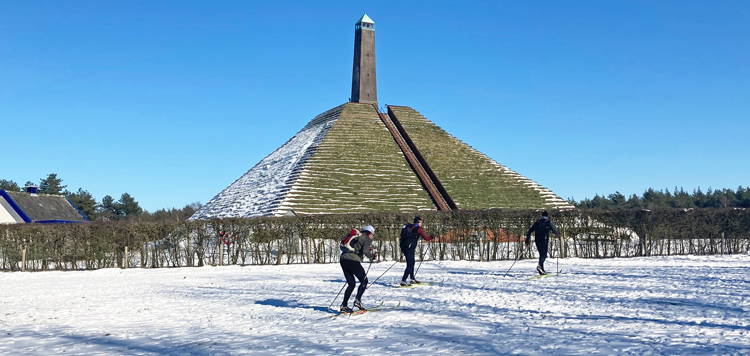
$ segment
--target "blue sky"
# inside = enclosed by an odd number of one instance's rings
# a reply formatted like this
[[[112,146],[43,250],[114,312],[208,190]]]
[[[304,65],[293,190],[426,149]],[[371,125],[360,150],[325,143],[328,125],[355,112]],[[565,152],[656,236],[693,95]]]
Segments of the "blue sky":
[[[26,183],[56,172],[73,191],[82,186],[97,198],[129,192],[147,210],[176,207],[197,201],[204,203],[285,142],[317,114],[347,101],[350,94],[354,23],[365,12],[375,21],[379,99],[381,104],[410,105],[442,128],[495,160],[555,191],[560,197],[580,199],[608,193],[639,194],[648,188],[733,188],[750,186],[750,1],[528,1],[500,2],[403,1],[384,2],[116,1],[0,1],[0,150],[4,153],[0,168],[0,178]]]

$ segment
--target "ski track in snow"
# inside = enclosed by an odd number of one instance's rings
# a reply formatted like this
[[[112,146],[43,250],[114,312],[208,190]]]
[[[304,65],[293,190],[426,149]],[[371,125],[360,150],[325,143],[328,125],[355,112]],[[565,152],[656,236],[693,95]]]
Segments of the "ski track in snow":
[[[345,281],[338,264],[154,269],[110,269],[68,272],[0,273],[0,354],[5,355],[216,355],[365,354],[369,355],[434,354],[611,355],[750,355],[750,255],[728,256],[692,256],[594,260],[582,259],[560,259],[561,276],[529,280],[534,274],[535,260],[518,261],[507,278],[503,276],[513,261],[492,262],[434,261],[422,263],[418,278],[435,281],[446,280],[442,285],[394,288],[405,265],[400,262],[364,294],[365,305],[401,303],[401,308],[335,319],[325,310]],[[393,262],[383,262],[371,265],[370,280],[382,274]],[[547,270],[555,270],[555,259],[547,260]],[[340,295],[333,307],[340,305]]]

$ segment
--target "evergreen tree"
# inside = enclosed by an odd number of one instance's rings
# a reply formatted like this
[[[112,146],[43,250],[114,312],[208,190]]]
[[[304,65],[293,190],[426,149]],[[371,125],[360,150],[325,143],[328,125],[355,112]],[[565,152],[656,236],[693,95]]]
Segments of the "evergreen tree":
[[[170,221],[177,220],[174,215],[175,209],[168,210],[164,209],[159,209],[152,213],[145,211],[142,215],[144,218],[144,220],[153,221]]]
[[[746,208],[750,207],[750,189],[739,186],[736,192],[731,189],[714,190],[710,187],[705,194],[700,188],[694,190],[692,194],[687,193],[683,188],[675,188],[673,193],[667,189],[663,191],[650,188],[644,191],[642,198],[634,194],[626,201],[624,196],[618,192],[611,194],[605,198],[597,194],[592,200],[585,199],[577,203],[573,200],[573,204],[579,208],[588,209],[640,209],[645,208],[649,209],[666,207],[679,208],[697,208],[741,207]]]
[[[96,211],[96,202],[92,195],[88,192],[79,187],[78,192],[74,193],[67,192],[67,196],[76,206],[88,219],[93,221],[95,217]]]
[[[612,204],[616,206],[620,206],[624,204],[626,200],[625,196],[618,191],[614,192],[616,193],[611,194],[607,197],[611,200]]]
[[[185,220],[186,220],[190,217],[198,210],[203,206],[200,202],[193,202],[193,203],[186,205],[182,210],[183,216],[185,216]]]
[[[68,185],[61,185],[62,179],[57,178],[57,174],[52,173],[47,176],[49,177],[40,180],[39,189],[37,190],[41,193],[52,194],[61,194]]]
[[[643,193],[643,197],[642,199],[644,204],[647,209],[651,209],[656,208],[662,206],[661,204],[666,201],[662,192],[654,190],[653,188],[649,188]]]
[[[701,190],[699,186],[696,192],[694,189],[693,196],[694,205],[695,205],[700,208],[705,207],[706,196],[705,195]]]
[[[641,209],[643,208],[643,204],[641,200],[636,194],[632,194],[628,200],[623,206],[623,208],[630,209]]]
[[[17,183],[11,180],[0,179],[0,190],[4,190],[9,191],[16,192],[20,191],[20,187],[17,184]]]
[[[610,202],[605,198],[597,194],[592,201],[592,204],[594,208],[598,208],[605,209],[609,208]]]
[[[141,214],[141,219],[148,221],[184,221],[190,218],[202,205],[198,201],[190,204],[186,205],[181,209],[172,208],[168,210],[166,209],[159,209],[152,213],[145,211]]]
[[[120,199],[116,204],[119,210],[119,214],[124,217],[132,217],[142,213],[143,212],[137,201],[133,197],[127,193],[123,193]]]
[[[97,208],[99,212],[98,220],[102,220],[106,221],[113,220],[119,220],[121,217],[118,206],[114,200],[110,195],[105,195],[102,199]]]
[[[736,195],[738,207],[750,208],[750,187],[748,188],[743,189],[743,187],[739,185]]]
[[[673,199],[670,203],[670,207],[679,208],[696,208],[695,204],[691,196],[681,187],[678,191],[676,186],[673,195]]]

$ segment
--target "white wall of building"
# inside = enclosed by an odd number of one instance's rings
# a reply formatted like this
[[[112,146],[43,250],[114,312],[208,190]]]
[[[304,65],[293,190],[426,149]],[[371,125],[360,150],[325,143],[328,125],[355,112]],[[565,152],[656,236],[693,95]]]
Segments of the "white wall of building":
[[[15,211],[6,200],[4,197],[0,196],[0,224],[9,224],[23,222],[23,220]]]

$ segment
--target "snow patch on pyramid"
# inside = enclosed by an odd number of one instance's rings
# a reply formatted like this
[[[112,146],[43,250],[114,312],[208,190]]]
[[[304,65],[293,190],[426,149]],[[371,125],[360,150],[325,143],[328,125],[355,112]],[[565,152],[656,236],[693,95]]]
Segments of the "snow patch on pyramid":
[[[279,148],[262,160],[242,176],[213,198],[194,214],[189,220],[238,217],[254,217],[271,215],[287,193],[290,187],[303,168],[305,163],[322,141],[333,124],[339,117],[345,105],[341,105],[317,116],[292,138]]]

